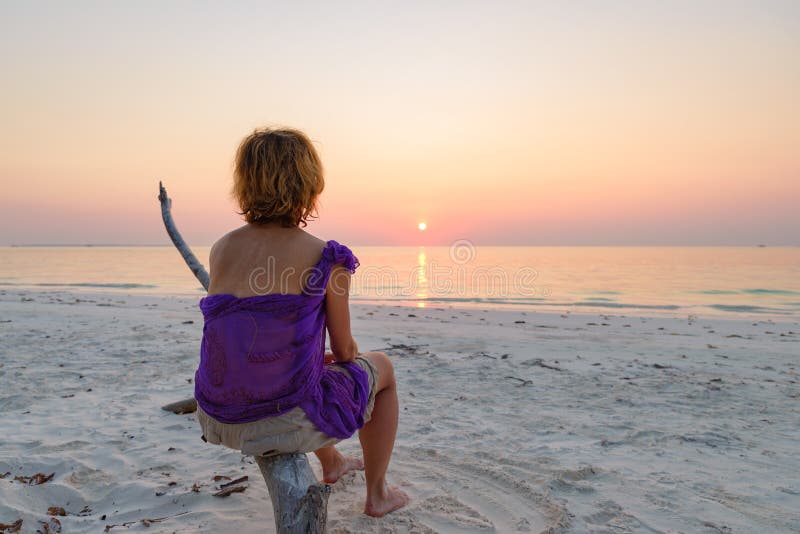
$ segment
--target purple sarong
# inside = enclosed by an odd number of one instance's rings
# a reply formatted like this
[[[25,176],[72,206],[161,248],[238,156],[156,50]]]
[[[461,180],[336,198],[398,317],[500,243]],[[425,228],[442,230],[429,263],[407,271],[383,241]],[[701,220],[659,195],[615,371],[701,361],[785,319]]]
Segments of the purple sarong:
[[[210,295],[200,300],[204,321],[200,360],[195,376],[195,397],[202,410],[222,423],[244,423],[282,414],[300,406],[319,430],[332,437],[346,439],[364,425],[364,414],[369,396],[368,374],[356,363],[323,364],[326,335],[325,290],[332,266],[340,264],[353,273],[360,263],[349,248],[332,240],[327,242],[320,260],[310,271],[303,294],[271,294],[240,298],[227,294]],[[330,365],[344,366],[349,373],[336,372]]]

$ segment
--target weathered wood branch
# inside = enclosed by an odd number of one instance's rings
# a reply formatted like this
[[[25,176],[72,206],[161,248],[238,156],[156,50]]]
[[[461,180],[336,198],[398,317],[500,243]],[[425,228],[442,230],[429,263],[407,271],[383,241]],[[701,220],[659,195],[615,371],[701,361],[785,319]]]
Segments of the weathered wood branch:
[[[180,253],[187,265],[203,287],[204,289],[208,290],[210,279],[209,274],[193,253],[188,245],[183,239],[174,222],[171,212],[172,200],[168,197],[167,192],[161,181],[159,183],[159,193],[158,197],[161,207],[162,218],[168,234],[171,240]],[[189,398],[165,405],[162,409],[178,414],[184,414],[196,412],[197,404],[195,398]]]
[[[159,182],[159,200],[161,205],[162,217],[167,232],[173,243],[180,253],[190,269],[206,290],[208,290],[210,278],[208,273],[204,267],[198,260],[184,240],[178,231],[172,218],[171,211],[171,200],[167,195],[166,190],[161,182]]]
[[[264,457],[256,457],[256,461],[266,481],[274,510],[276,529],[279,534],[309,533],[318,534],[326,531],[327,511],[327,503],[331,490],[330,485],[318,483],[305,454],[298,453]]]
[[[326,532],[327,510],[327,502],[331,489],[329,485],[318,483],[305,454],[283,454],[267,457],[256,457],[256,461],[265,479],[273,505],[276,529],[279,534],[320,534]],[[168,196],[163,184],[159,182],[159,198],[164,224],[173,243],[179,251],[192,272],[207,291],[209,285],[209,274],[193,253],[178,231],[171,214],[171,200]],[[197,410],[197,404],[194,397],[163,406],[162,409],[180,414],[191,413]]]

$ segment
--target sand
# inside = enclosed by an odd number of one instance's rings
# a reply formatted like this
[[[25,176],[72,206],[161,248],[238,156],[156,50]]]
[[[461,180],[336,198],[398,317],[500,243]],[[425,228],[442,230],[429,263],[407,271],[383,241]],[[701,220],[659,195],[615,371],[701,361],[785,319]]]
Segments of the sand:
[[[331,532],[800,532],[800,390],[798,378],[800,327],[796,321],[557,314],[469,309],[430,309],[353,305],[353,329],[362,350],[384,349],[395,363],[401,402],[400,428],[388,479],[404,487],[413,499],[409,507],[379,520],[363,516],[364,474],[352,473],[335,484],[329,507]],[[63,507],[67,515],[58,518],[65,532],[238,532],[273,532],[271,504],[256,464],[239,453],[202,442],[195,416],[164,413],[159,406],[191,395],[202,325],[195,299],[133,296],[125,294],[0,290],[0,524],[23,519],[22,532],[36,532],[48,518],[48,507]],[[249,476],[247,490],[225,498],[215,497],[215,476],[235,477]],[[49,482],[30,486],[14,477],[55,473]],[[358,453],[359,446],[355,437],[341,445],[343,452]]]

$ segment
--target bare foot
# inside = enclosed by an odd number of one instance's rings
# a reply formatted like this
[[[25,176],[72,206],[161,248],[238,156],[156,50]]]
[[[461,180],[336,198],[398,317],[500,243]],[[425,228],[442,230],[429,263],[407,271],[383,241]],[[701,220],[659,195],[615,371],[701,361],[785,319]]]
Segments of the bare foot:
[[[396,486],[385,486],[383,496],[372,498],[368,497],[365,506],[364,514],[374,517],[381,517],[389,513],[405,506],[409,503],[410,498],[406,493]]]
[[[362,458],[340,455],[333,460],[322,465],[323,469],[323,482],[331,484],[337,482],[339,478],[343,476],[347,473],[354,470],[364,470],[364,464]]]

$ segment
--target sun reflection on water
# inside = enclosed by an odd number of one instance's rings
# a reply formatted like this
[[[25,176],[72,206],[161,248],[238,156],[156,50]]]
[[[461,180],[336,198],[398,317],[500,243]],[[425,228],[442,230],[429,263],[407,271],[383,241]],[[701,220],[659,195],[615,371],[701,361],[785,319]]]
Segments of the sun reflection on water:
[[[416,305],[420,308],[424,308],[426,304],[425,300],[428,296],[427,262],[427,257],[423,247],[420,247],[418,255],[417,284],[417,290],[416,297],[419,299]]]

